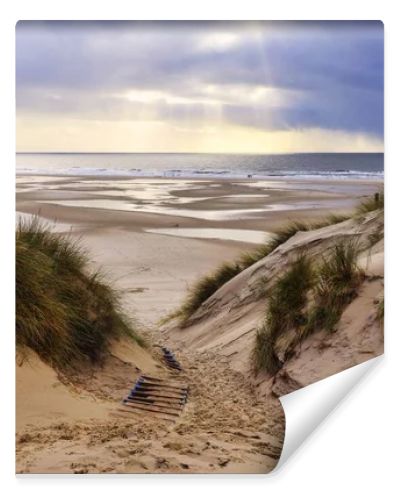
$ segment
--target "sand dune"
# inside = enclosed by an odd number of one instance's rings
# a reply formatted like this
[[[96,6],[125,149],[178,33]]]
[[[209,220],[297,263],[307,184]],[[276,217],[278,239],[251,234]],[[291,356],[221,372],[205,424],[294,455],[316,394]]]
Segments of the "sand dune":
[[[124,308],[146,331],[149,347],[147,351],[128,341],[114,343],[102,366],[87,367],[78,373],[59,374],[30,352],[17,362],[17,472],[59,472],[68,473],[113,472],[169,473],[180,472],[267,472],[273,469],[279,458],[284,436],[284,415],[277,396],[377,355],[383,350],[383,334],[374,312],[383,289],[383,217],[373,213],[362,221],[352,220],[318,230],[297,234],[268,256],[233,278],[208,299],[192,317],[187,328],[181,330],[172,321],[160,327],[157,322],[179,306],[191,283],[226,260],[234,260],[242,251],[254,248],[252,244],[238,241],[204,240],[143,232],[142,228],[200,227],[246,228],[267,231],[298,213],[289,211],[243,221],[226,221],[218,223],[168,215],[118,212],[41,204],[42,193],[22,194],[18,202],[20,210],[34,213],[41,206],[43,217],[57,217],[60,224],[76,224],[75,233],[91,254],[93,269],[101,265],[108,277],[121,292]],[[304,249],[311,255],[317,255],[337,241],[357,236],[363,242],[372,237],[378,240],[359,260],[368,275],[356,299],[346,309],[332,338],[318,332],[307,339],[275,377],[261,375],[255,378],[251,368],[250,357],[256,330],[265,315],[265,275],[272,283],[299,250]],[[173,424],[146,416],[123,415],[116,410],[140,373],[177,378],[190,386],[190,397],[182,416]],[[185,369],[179,376],[168,373],[156,344],[162,344],[173,348]],[[324,211],[302,210],[301,216],[315,218]],[[227,193],[232,186],[219,182],[218,194]],[[354,196],[346,184],[340,196]],[[308,192],[303,189],[301,196],[307,198]],[[314,193],[315,198],[323,197],[321,193]],[[338,194],[330,196],[337,201]]]
[[[379,241],[359,256],[359,265],[365,269],[366,279],[359,291],[359,295],[345,310],[334,335],[328,336],[323,331],[312,335],[297,348],[294,357],[285,364],[275,377],[261,375],[254,382],[261,394],[267,395],[271,393],[282,395],[383,353],[383,334],[381,326],[376,318],[376,303],[383,295],[383,214],[374,212],[361,220],[353,219],[338,224],[307,232],[299,232],[269,255],[227,282],[200,307],[188,321],[189,326],[182,330],[179,326],[165,328],[165,334],[171,344],[182,350],[197,350],[201,352],[215,352],[226,357],[231,367],[252,378],[250,358],[257,328],[265,315],[265,298],[268,288],[278,274],[282,272],[299,252],[306,252],[311,257],[317,257],[340,240],[356,239],[360,245],[369,241],[371,235],[381,234]]]
[[[85,418],[90,420],[98,418],[106,418],[110,409],[109,405],[101,400],[97,400],[95,396],[91,397],[80,396],[77,391],[61,382],[54,370],[38,358],[39,357],[33,351],[25,353],[27,359],[16,364],[16,386],[17,396],[16,415],[17,431],[21,431],[27,427],[31,428],[38,425],[45,425],[60,420],[67,422],[72,422],[79,418]]]
[[[56,374],[33,355],[34,364],[26,362],[19,368],[17,389],[19,395],[17,445],[17,472],[124,472],[166,472],[241,472],[266,473],[274,467],[280,455],[283,433],[283,416],[279,401],[259,401],[245,378],[227,366],[226,360],[217,356],[197,354],[178,357],[185,368],[185,374],[176,378],[183,378],[190,386],[190,397],[184,413],[174,425],[150,417],[130,414],[125,416],[115,411],[135,378],[132,372],[139,369],[126,360],[126,351],[134,352],[134,359],[144,361],[141,368],[152,369],[154,374],[166,376],[165,369],[149,360],[149,354],[143,354],[139,348],[126,345],[117,345],[116,352],[123,350],[124,363],[110,359],[103,368],[90,377],[84,373],[69,381],[68,387],[61,383]]]

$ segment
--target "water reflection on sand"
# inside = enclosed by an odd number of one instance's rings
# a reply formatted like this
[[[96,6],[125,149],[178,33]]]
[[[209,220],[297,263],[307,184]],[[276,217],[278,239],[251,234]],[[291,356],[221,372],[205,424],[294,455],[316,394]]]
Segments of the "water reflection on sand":
[[[272,234],[267,232],[254,230],[228,229],[222,228],[159,228],[155,229],[145,229],[146,232],[181,237],[211,239],[219,239],[235,241],[239,241],[258,244],[265,243],[271,238]]]

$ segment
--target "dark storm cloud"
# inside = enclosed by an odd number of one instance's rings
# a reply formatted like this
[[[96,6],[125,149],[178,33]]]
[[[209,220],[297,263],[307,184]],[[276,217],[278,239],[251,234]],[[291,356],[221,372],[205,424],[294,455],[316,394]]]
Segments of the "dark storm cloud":
[[[268,129],[284,129],[313,127],[365,132],[383,137],[383,25],[377,22],[313,23],[200,23],[80,22],[20,22],[17,26],[17,110],[26,113],[56,113],[105,119],[133,119],[146,112],[146,107],[163,119],[180,121],[190,116],[195,120],[204,116],[207,106],[203,101],[211,97],[205,92],[206,86],[215,85],[223,97],[225,87],[243,88],[243,94],[253,87],[272,87],[283,93],[294,91],[296,98],[272,104],[268,100],[248,101],[221,100],[222,116],[229,122]],[[131,89],[152,90],[183,98],[168,102],[160,98],[148,103],[121,100],[118,96]]]

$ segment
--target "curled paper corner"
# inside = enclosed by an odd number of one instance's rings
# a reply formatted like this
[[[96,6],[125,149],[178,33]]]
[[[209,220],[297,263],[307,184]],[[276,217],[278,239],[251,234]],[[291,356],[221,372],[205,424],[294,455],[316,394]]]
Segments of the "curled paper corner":
[[[280,459],[274,471],[278,472],[284,465],[299,449],[308,438],[326,418],[369,372],[375,368],[383,359],[383,355],[377,357],[350,368],[281,397],[280,400],[284,410],[286,422],[285,439]]]

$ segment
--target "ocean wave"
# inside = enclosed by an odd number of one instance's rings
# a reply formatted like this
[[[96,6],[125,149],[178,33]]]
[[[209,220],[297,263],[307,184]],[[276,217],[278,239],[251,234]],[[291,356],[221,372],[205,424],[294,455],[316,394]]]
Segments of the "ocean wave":
[[[319,178],[330,178],[335,179],[358,178],[383,179],[384,175],[384,171],[373,171],[375,172],[367,171],[349,170],[343,169],[336,169],[338,170],[320,171],[310,171],[306,170],[294,171],[286,171],[265,173],[263,177],[296,178],[312,179]]]
[[[240,170],[241,171],[204,169],[177,169],[155,170],[135,168],[128,169],[116,168],[84,167],[76,166],[65,168],[41,168],[25,166],[17,167],[16,175],[76,176],[142,177],[161,177],[166,178],[179,177],[202,178],[206,177],[213,178],[252,179],[263,179],[292,178],[308,180],[325,179],[361,179],[382,180],[384,176],[384,171],[366,171],[339,169],[322,171],[314,170],[281,170],[259,172]]]

